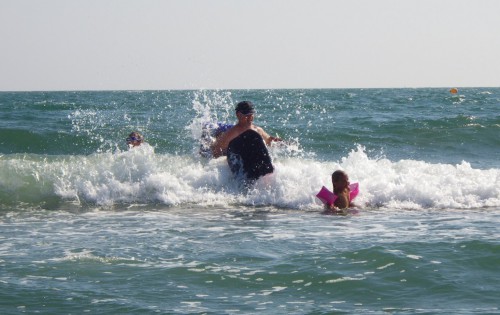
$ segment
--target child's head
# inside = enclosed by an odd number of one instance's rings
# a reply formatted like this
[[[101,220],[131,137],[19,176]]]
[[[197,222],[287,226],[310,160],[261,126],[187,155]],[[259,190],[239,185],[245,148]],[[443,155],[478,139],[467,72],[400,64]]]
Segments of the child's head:
[[[344,171],[338,170],[332,173],[332,182],[334,189],[343,189],[348,187],[349,185],[349,180],[348,176]]]
[[[139,146],[143,141],[144,140],[142,135],[138,132],[132,132],[128,137],[126,140],[127,144],[132,147]]]

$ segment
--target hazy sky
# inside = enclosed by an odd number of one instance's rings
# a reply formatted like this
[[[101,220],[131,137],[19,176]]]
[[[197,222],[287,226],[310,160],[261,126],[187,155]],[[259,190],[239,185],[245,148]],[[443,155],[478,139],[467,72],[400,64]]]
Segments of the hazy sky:
[[[500,0],[232,0],[0,0],[0,91],[37,90],[119,90],[170,89],[297,88],[421,87],[500,86]]]

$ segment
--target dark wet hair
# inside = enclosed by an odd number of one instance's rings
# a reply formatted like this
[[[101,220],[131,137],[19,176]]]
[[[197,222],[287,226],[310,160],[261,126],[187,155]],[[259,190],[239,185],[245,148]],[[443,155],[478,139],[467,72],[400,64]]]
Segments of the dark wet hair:
[[[255,109],[253,103],[249,101],[242,101],[237,104],[236,109],[235,107],[236,112],[239,112],[245,115],[255,113]]]
[[[343,178],[348,176],[344,171],[340,170],[337,170],[332,173],[332,182],[336,182]]]
[[[142,143],[144,139],[142,135],[138,132],[131,132],[127,138],[126,137],[126,142],[128,143],[132,143],[134,141],[140,141],[138,142]]]

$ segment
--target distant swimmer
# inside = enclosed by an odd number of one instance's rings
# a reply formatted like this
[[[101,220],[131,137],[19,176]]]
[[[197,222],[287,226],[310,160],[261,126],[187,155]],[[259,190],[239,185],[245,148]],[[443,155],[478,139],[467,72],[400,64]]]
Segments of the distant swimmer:
[[[216,141],[212,144],[211,149],[213,157],[216,158],[227,154],[228,147],[231,141],[243,133],[248,130],[254,130],[262,137],[266,145],[270,145],[272,141],[281,141],[280,138],[271,136],[265,132],[262,128],[253,124],[255,109],[253,103],[249,101],[243,101],[238,103],[235,109],[238,121],[236,125],[232,126],[231,128],[217,136]]]
[[[144,142],[144,138],[139,132],[135,132],[130,133],[126,140],[128,147],[131,148],[139,146]]]
[[[456,88],[452,88],[448,91],[452,94],[457,94],[458,93],[458,89]]]

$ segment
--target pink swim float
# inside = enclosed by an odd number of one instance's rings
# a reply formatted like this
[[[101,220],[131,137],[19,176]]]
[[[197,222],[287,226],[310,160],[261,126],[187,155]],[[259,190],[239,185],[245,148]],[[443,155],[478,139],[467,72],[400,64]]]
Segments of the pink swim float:
[[[321,200],[324,204],[329,205],[333,204],[337,198],[337,196],[327,188],[324,185],[316,197]],[[350,191],[350,198],[351,200],[355,199],[359,192],[359,183],[354,183],[349,185]]]

